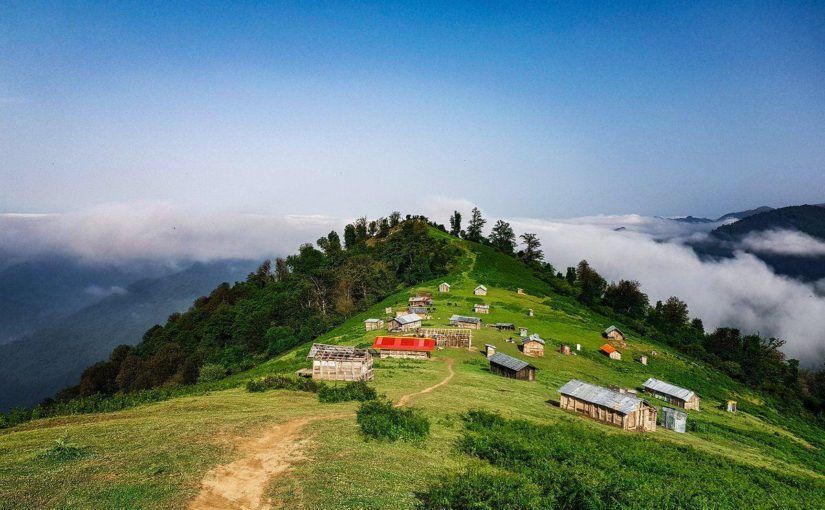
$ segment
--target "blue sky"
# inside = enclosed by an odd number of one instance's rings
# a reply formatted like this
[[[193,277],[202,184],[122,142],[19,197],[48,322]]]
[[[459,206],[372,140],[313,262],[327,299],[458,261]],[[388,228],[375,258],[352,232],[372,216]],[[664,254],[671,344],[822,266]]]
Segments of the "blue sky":
[[[496,215],[550,217],[624,213],[713,215],[758,206],[825,201],[825,4],[744,2],[628,3],[378,3],[312,2],[272,4],[62,3],[0,2],[0,212],[66,212],[108,203],[161,200],[205,210],[278,214],[379,215],[396,208],[409,213],[435,195],[468,199]]]

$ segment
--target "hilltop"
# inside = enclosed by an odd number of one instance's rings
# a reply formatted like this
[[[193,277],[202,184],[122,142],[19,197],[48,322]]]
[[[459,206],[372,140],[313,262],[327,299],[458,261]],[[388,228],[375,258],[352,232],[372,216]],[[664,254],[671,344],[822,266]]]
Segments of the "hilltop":
[[[374,288],[375,300],[357,298],[345,314],[284,343],[282,335],[263,347],[252,368],[245,368],[239,353],[234,370],[225,378],[182,385],[171,375],[152,397],[160,401],[113,412],[58,416],[30,421],[0,432],[0,508],[183,508],[225,504],[221,497],[251,497],[249,508],[469,508],[483,500],[492,508],[614,508],[821,508],[825,503],[825,433],[802,408],[783,407],[777,393],[768,394],[708,362],[664,339],[650,337],[630,306],[621,321],[606,307],[569,292],[572,281],[546,267],[541,270],[485,245],[459,239],[433,227],[426,228],[427,239],[386,236],[370,240],[360,267],[382,259],[394,279]],[[371,346],[377,332],[364,330],[364,319],[386,316],[385,308],[404,309],[408,298],[422,292],[433,293],[433,311],[423,325],[445,327],[451,314],[471,315],[474,303],[491,305],[483,323],[514,323],[545,339],[545,356],[527,359],[509,339],[519,333],[487,327],[473,332],[473,348],[438,350],[430,361],[376,359],[372,387],[395,402],[416,410],[429,421],[429,435],[424,440],[391,442],[365,439],[356,420],[357,402],[323,403],[311,392],[288,390],[248,392],[247,382],[269,376],[288,375],[308,366],[306,357],[313,342],[362,347]],[[701,411],[688,411],[688,432],[682,435],[661,427],[654,433],[629,432],[558,409],[558,388],[573,378],[601,385],[637,388],[650,376],[695,390],[702,398]],[[254,274],[236,290],[218,289],[191,309],[145,337],[156,355],[165,341],[189,338],[195,348],[216,323],[204,313],[220,308],[216,296],[224,296],[225,313],[245,318],[283,291],[277,281],[258,283]],[[538,369],[535,383],[493,376],[479,348],[492,343],[498,351],[533,363]],[[603,330],[613,323],[629,335],[620,360],[611,360],[599,353]],[[440,256],[423,263],[412,249],[402,254],[393,242],[413,238]],[[77,448],[72,456],[43,455],[55,441],[64,437]],[[728,398],[738,401],[740,411],[734,415],[719,408]],[[583,346],[575,355],[565,356],[557,351],[562,344]],[[490,289],[486,297],[472,294],[479,283]],[[606,291],[616,305],[622,293],[615,288]],[[448,294],[436,291],[442,280],[452,284]],[[634,360],[643,354],[650,358],[647,367]],[[720,360],[727,368],[746,361]],[[148,343],[136,348],[151,355]],[[579,279],[590,269],[578,267]],[[666,403],[649,397],[658,408]]]

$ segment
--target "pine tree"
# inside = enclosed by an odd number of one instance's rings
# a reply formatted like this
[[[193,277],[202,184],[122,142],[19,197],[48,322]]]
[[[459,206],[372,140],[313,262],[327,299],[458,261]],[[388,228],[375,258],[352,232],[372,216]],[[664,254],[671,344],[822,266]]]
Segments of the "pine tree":
[[[480,210],[476,206],[472,210],[471,217],[465,233],[465,238],[470,241],[477,242],[481,242],[483,239],[482,229],[486,222],[482,217]]]

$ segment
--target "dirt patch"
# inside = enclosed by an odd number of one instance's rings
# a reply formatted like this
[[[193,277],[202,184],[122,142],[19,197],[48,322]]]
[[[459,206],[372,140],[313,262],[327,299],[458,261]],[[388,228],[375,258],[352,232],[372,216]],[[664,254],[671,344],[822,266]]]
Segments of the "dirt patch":
[[[403,395],[395,405],[395,407],[401,407],[407,404],[412,397],[419,395],[428,393],[444,385],[448,384],[455,374],[453,368],[453,364],[454,360],[451,358],[447,358],[448,376],[438,383],[434,385],[417,392],[405,395]]]

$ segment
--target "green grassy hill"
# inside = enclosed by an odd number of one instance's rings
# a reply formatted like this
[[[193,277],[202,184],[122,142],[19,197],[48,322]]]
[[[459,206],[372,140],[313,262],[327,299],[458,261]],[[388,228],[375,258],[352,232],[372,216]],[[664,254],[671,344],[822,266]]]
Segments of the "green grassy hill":
[[[611,361],[598,353],[602,330],[612,322],[555,293],[517,261],[483,246],[457,241],[465,251],[457,267],[444,279],[453,285],[450,294],[437,294],[438,279],[394,294],[316,340],[325,343],[368,346],[376,332],[364,332],[363,319],[384,316],[384,307],[402,307],[417,290],[433,291],[435,312],[425,325],[444,326],[452,313],[472,314],[472,303],[483,302],[492,305],[484,323],[511,322],[547,339],[545,357],[529,359],[539,368],[536,383],[493,376],[477,347],[494,343],[501,352],[525,359],[507,338],[518,334],[487,328],[473,332],[473,349],[441,349],[431,361],[376,360],[374,387],[394,401],[409,394],[409,406],[420,410],[431,422],[429,438],[418,442],[364,440],[355,421],[356,403],[321,404],[313,393],[278,390],[253,394],[243,387],[249,379],[306,368],[307,343],[252,369],[215,383],[191,385],[177,398],[117,412],[51,418],[0,431],[0,508],[187,508],[199,497],[203,480],[229,480],[246,466],[244,459],[259,454],[265,469],[262,507],[322,509],[414,509],[431,487],[443,487],[442,495],[477,478],[517,488],[519,494],[558,508],[825,508],[825,433],[794,416],[785,416],[733,380],[666,347],[631,332],[621,361]],[[572,377],[599,384],[636,388],[651,376],[696,390],[702,398],[702,410],[689,412],[689,432],[681,435],[660,427],[655,433],[628,432],[559,410],[557,389]],[[75,456],[43,455],[57,440],[66,436],[80,448]],[[575,356],[563,356],[556,351],[561,343],[583,345]],[[718,409],[729,398],[738,400],[740,412],[734,415]],[[491,290],[486,297],[472,296],[472,289],[481,282]],[[647,367],[633,361],[638,355],[656,350]],[[467,418],[470,410],[484,410],[501,416]],[[452,372],[455,376],[429,392],[415,394],[447,379]],[[429,508],[466,508],[460,504],[436,506]]]

